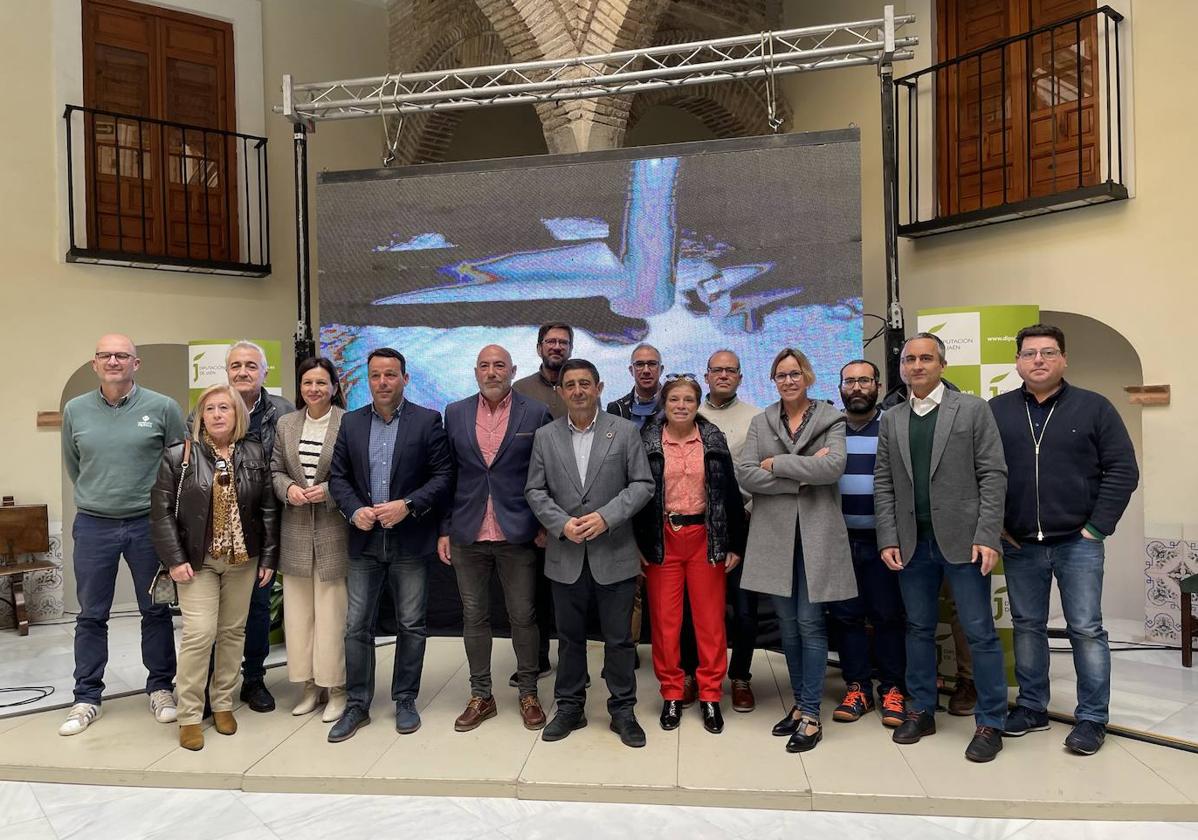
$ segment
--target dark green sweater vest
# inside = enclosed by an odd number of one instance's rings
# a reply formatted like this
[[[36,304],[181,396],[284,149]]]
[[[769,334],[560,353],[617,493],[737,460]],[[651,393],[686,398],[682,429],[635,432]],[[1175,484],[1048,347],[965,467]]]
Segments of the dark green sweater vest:
[[[922,417],[912,411],[910,416],[909,439],[913,477],[914,501],[917,529],[917,538],[921,541],[934,539],[931,510],[930,491],[930,482],[931,460],[935,428],[939,411],[938,407]]]

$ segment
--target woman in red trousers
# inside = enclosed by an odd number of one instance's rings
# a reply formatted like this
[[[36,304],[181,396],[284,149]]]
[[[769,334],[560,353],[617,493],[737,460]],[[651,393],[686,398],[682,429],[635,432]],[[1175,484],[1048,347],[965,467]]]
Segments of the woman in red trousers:
[[[679,727],[685,675],[679,664],[684,591],[690,599],[699,657],[696,675],[705,730],[716,735],[724,729],[720,701],[727,664],[725,613],[725,575],[741,562],[747,533],[743,503],[726,439],[718,427],[697,415],[702,390],[692,374],[670,375],[661,393],[662,414],[644,426],[642,437],[656,484],[653,500],[634,518],[634,528],[644,564],[651,619],[653,665],[664,701],[660,721],[662,728],[669,731]]]

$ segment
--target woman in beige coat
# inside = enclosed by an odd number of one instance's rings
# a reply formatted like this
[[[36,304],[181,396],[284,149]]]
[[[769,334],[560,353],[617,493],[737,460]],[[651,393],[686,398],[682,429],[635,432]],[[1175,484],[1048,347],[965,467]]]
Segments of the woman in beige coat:
[[[344,411],[344,399],[335,368],[328,359],[313,357],[299,364],[299,410],[279,419],[271,466],[275,494],[284,503],[280,541],[280,571],[283,576],[284,618],[289,680],[304,683],[304,693],[292,713],[304,716],[326,702],[322,721],[338,721],[346,705],[344,633],[348,601],[346,582],[348,563],[345,521],[328,492],[327,482],[333,451]]]

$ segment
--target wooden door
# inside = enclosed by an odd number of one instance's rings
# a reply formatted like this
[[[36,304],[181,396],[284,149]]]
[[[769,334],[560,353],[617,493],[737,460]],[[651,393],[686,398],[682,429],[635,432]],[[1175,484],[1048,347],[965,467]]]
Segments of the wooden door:
[[[1083,172],[1098,171],[1093,84],[1097,69],[1093,17],[1081,23],[1082,46],[1078,49],[1075,27],[1070,25],[1027,41],[986,49],[1005,39],[1096,7],[1095,0],[938,0],[938,49],[943,60],[966,56],[961,62],[936,72],[938,185],[939,215],[945,216],[997,206],[1078,186],[1076,75],[1078,54],[1082,56],[1081,74],[1084,81],[1081,124],[1085,127],[1092,149],[1083,141]],[[1072,164],[1072,180],[1064,168]]]
[[[235,128],[232,28],[229,24],[121,0],[84,0],[84,106],[135,116],[145,116],[177,125],[84,114],[89,248],[203,260],[236,261],[238,254],[238,146],[232,139],[206,130]]]

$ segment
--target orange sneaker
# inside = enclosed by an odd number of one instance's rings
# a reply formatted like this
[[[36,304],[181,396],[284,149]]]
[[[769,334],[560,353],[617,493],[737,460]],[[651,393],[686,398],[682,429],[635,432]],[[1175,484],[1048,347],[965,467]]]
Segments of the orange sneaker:
[[[872,699],[869,694],[864,691],[860,683],[848,683],[846,694],[840,705],[833,712],[833,719],[840,722],[853,722],[859,720],[861,716],[873,710],[874,706]]]
[[[892,687],[883,696],[881,702],[881,715],[884,726],[892,728],[900,726],[905,719],[905,700],[901,691],[896,687]]]

